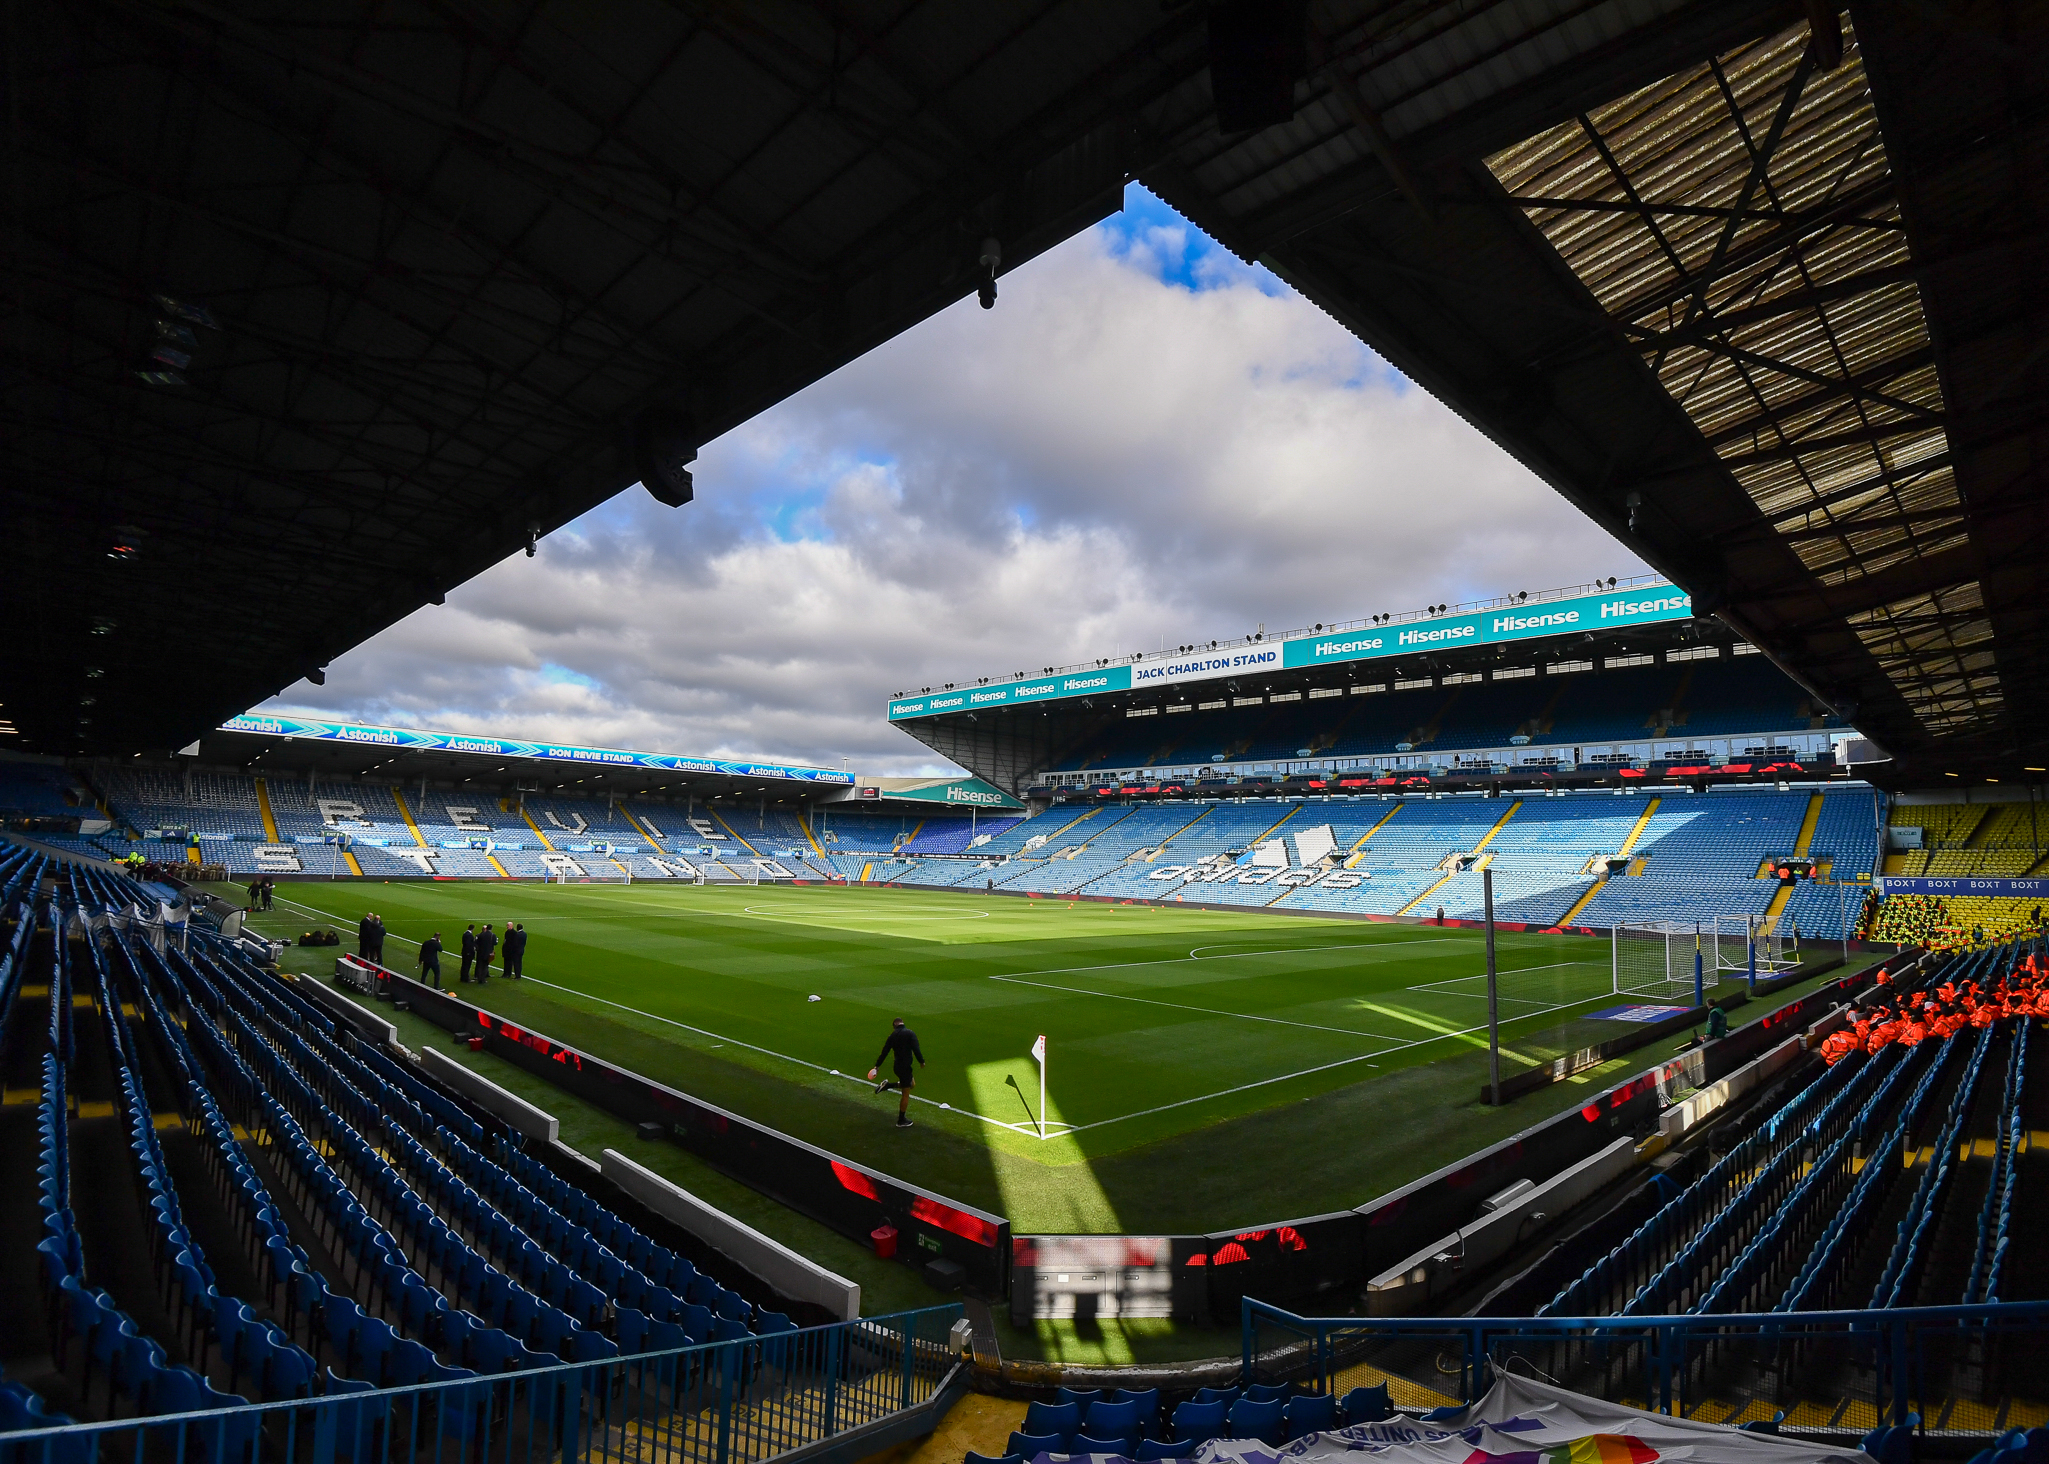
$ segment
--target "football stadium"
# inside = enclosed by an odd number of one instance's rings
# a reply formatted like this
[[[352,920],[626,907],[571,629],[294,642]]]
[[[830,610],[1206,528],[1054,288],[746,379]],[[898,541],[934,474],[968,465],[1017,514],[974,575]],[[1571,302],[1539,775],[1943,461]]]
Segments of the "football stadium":
[[[670,1464],[1269,1464],[1384,1453],[1396,1464],[2045,1464],[2048,1453],[2049,1266],[2025,1233],[2049,1196],[2049,976],[2042,485],[2049,11],[2020,3],[1822,6],[1749,0],[937,5],[275,8],[31,3],[12,19],[13,232],[0,766],[0,1464],[371,1464],[550,1459]],[[1653,571],[1382,611],[1365,542],[1347,619],[1047,665],[912,665],[872,719],[928,776],[871,775],[818,738],[817,764],[686,747],[613,747],[278,712],[282,690],[628,488],[689,514],[696,450],[870,351],[1107,217],[1133,183],[1293,289],[1518,462]]]

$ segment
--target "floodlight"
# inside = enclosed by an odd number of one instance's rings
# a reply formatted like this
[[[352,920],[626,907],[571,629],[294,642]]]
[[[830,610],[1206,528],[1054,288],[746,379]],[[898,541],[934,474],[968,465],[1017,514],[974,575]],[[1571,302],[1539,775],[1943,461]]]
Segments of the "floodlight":
[[[992,309],[997,299],[996,273],[1001,261],[1000,244],[993,236],[983,239],[979,263],[983,271],[982,279],[978,291],[978,296],[982,309]]]

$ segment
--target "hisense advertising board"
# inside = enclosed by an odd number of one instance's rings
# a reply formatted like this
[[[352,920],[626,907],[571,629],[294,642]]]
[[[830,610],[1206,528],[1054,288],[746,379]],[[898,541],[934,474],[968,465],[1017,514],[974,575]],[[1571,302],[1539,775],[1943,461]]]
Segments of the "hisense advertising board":
[[[984,685],[962,686],[890,702],[889,718],[895,721],[1006,706],[1118,693],[1159,685],[1180,685],[1276,671],[1373,660],[1458,647],[1539,639],[1583,631],[1681,621],[1693,618],[1690,596],[1675,586],[1659,585],[1323,634],[1305,635],[1177,657],[1147,657],[1131,663]]]

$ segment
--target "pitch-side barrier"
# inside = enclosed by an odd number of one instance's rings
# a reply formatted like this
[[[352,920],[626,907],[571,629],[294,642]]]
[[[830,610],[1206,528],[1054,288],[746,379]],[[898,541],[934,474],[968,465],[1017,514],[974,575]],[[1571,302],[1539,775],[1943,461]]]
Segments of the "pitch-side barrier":
[[[454,1033],[470,1035],[495,1054],[618,1117],[637,1124],[652,1123],[681,1146],[753,1188],[864,1244],[878,1244],[907,1260],[943,1259],[956,1263],[965,1282],[986,1295],[1002,1296],[1009,1286],[1010,1230],[1008,1221],[809,1144],[516,1023],[448,993],[379,967],[382,993],[407,1002],[417,1014]]]
[[[892,1230],[900,1257],[954,1260],[966,1285],[987,1298],[1007,1298],[1016,1324],[1047,1318],[1167,1317],[1228,1322],[1248,1294],[1285,1305],[1364,1285],[1411,1258],[1464,1232],[1496,1207],[1482,1203],[1509,1191],[1544,1185],[1618,1143],[1688,1126],[1663,1118],[1676,1105],[1750,1064],[1870,987],[1877,969],[1845,975],[1727,1034],[1362,1206],[1204,1235],[1152,1236],[1015,1235],[1006,1218],[967,1206],[777,1132],[381,967],[375,986],[451,1032],[475,1035],[486,1049],[630,1122],[657,1122],[674,1140],[749,1186],[859,1241]],[[1889,963],[1904,969],[1915,959],[1903,955]]]

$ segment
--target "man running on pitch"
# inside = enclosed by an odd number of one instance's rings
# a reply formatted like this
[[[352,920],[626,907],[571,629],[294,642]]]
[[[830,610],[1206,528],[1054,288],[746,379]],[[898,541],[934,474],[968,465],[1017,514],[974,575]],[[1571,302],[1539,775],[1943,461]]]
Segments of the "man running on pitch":
[[[877,1079],[880,1066],[885,1058],[893,1058],[895,1079],[878,1081],[875,1091],[879,1094],[895,1085],[901,1094],[896,1127],[913,1126],[907,1111],[913,1085],[913,1057],[921,1067],[925,1062],[916,1034],[908,1028],[902,1018],[897,1018],[868,1077],[872,1081]]]

